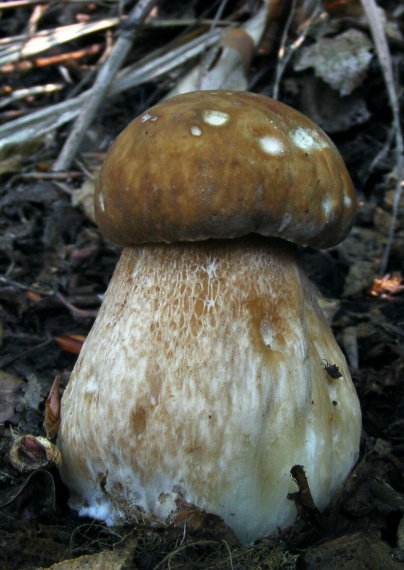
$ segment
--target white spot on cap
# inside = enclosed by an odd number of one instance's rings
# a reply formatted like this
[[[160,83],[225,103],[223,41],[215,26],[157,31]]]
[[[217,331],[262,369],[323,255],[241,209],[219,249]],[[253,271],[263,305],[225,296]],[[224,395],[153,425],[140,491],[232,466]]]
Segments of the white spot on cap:
[[[325,148],[329,147],[328,141],[324,138],[314,129],[306,129],[302,127],[298,127],[298,128],[291,132],[290,136],[295,145],[305,151],[314,150],[322,150]]]
[[[200,136],[202,133],[201,129],[197,126],[192,126],[190,130],[191,130],[191,134],[195,136]]]
[[[98,200],[100,209],[102,213],[105,211],[105,207],[103,194],[101,193],[99,193],[98,196]]]
[[[213,126],[219,126],[223,125],[228,122],[229,118],[230,118],[228,114],[224,112],[212,110],[207,110],[203,112],[203,118],[204,122]]]
[[[352,204],[352,200],[349,195],[344,195],[343,202],[346,207],[350,207]]]
[[[147,112],[141,117],[141,121],[142,123],[147,121],[151,119],[152,115],[151,117],[150,113]]]
[[[278,155],[283,154],[284,148],[281,142],[276,137],[270,136],[266,136],[259,138],[259,143],[263,151],[269,154],[274,155]]]
[[[158,117],[159,116],[151,116],[150,120],[153,121],[157,121]]]
[[[327,196],[323,199],[322,206],[324,211],[326,215],[327,216],[329,216],[331,214],[333,207],[333,205],[331,199]]]

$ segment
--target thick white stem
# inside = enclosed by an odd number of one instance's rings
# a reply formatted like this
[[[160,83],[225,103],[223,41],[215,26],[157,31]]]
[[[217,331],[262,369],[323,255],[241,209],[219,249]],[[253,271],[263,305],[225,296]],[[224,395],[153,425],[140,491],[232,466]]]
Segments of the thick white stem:
[[[142,246],[124,249],[96,322],[82,350],[63,398],[59,443],[63,458],[62,477],[72,492],[71,504],[87,514],[115,523],[135,506],[164,520],[176,507],[177,497],[224,518],[245,544],[292,523],[296,515],[294,504],[286,496],[297,489],[289,473],[294,464],[304,465],[315,503],[322,510],[349,473],[357,457],[361,425],[360,407],[344,358],[316,302],[313,289],[298,266],[293,249],[271,240],[230,240],[226,242]],[[324,360],[337,365],[342,377],[333,380],[324,369]]]

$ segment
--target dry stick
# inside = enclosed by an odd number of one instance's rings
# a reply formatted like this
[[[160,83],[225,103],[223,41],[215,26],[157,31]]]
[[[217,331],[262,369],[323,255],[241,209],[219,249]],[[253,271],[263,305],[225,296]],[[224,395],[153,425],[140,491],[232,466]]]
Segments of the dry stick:
[[[21,35],[10,37],[0,41],[0,67],[30,57],[37,55],[51,48],[93,33],[115,27],[120,21],[116,18],[109,18],[100,20],[86,24],[75,24],[58,27],[48,30],[38,31],[30,37],[26,35]]]
[[[380,264],[380,274],[385,274],[388,263],[398,215],[399,202],[401,197],[402,189],[402,183],[404,176],[404,158],[403,154],[404,150],[403,136],[400,126],[400,114],[397,93],[395,85],[390,53],[382,19],[379,12],[380,9],[375,2],[375,0],[361,0],[363,7],[368,18],[371,32],[375,45],[379,62],[381,67],[388,93],[393,116],[393,128],[395,133],[396,151],[396,168],[397,180],[392,211],[392,216],[387,243]]]
[[[30,96],[53,93],[63,89],[63,84],[47,84],[35,86],[28,88],[19,89],[12,92],[10,96],[6,97],[0,98],[0,109],[4,108],[16,101],[26,98]]]
[[[205,49],[217,43],[221,32],[209,32],[173,49],[168,53],[160,50],[159,55],[150,61],[148,58],[134,65],[129,66],[119,73],[109,89],[108,96],[116,95],[145,82],[162,76],[197,56]],[[0,126],[0,153],[4,149],[55,131],[59,127],[74,119],[81,111],[83,104],[91,94],[91,88],[75,97],[31,113]]]
[[[212,63],[213,59],[217,57],[217,50],[214,54],[212,51],[205,50],[202,59],[202,65],[200,65],[199,77],[198,82],[197,88],[200,89],[202,84],[203,76],[207,74],[208,69]],[[223,12],[228,0],[221,0],[218,9],[210,26],[210,31],[214,31],[216,28],[218,23],[222,16]]]
[[[278,57],[275,75],[272,97],[276,100],[278,97],[280,80],[284,70],[286,67],[293,52],[286,53],[286,45],[288,36],[293,19],[295,15],[296,4],[296,0],[292,0],[292,2],[289,10],[289,14],[284,27],[278,52]]]
[[[291,59],[294,54],[304,41],[312,26],[315,23],[322,12],[322,8],[319,0],[315,4],[311,13],[304,24],[300,29],[298,37],[294,42],[287,46],[288,35],[293,19],[296,7],[296,0],[292,0],[289,16],[285,24],[278,53],[278,57],[272,96],[274,99],[278,99],[280,83],[285,70]]]
[[[0,2],[0,10],[19,8],[38,4],[43,4],[43,0],[7,0],[3,2]]]
[[[59,65],[65,62],[77,61],[85,57],[95,55],[101,50],[101,44],[92,44],[92,45],[73,51],[67,52],[60,54],[43,57],[34,58],[30,60],[25,60],[7,64],[0,68],[0,74],[9,74],[17,71],[26,72],[34,68],[39,68],[59,64]]]
[[[53,171],[62,171],[69,168],[74,158],[78,148],[89,126],[97,112],[100,105],[106,96],[109,88],[116,74],[121,67],[123,62],[132,46],[136,34],[131,31],[132,26],[135,27],[143,22],[156,2],[156,0],[140,0],[135,6],[129,14],[126,23],[128,31],[124,31],[117,40],[113,48],[109,57],[101,69],[94,84],[90,95],[82,107],[82,111],[76,120],[58,158],[53,166]]]

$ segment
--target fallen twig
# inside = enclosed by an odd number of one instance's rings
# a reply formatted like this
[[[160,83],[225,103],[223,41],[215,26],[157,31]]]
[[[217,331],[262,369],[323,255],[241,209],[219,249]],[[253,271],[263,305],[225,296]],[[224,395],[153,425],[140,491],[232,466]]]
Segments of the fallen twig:
[[[278,99],[280,82],[282,78],[286,68],[297,49],[302,45],[313,26],[316,23],[323,12],[322,6],[319,0],[313,5],[310,15],[302,25],[300,28],[298,37],[291,44],[287,45],[288,34],[291,26],[296,8],[296,1],[292,0],[292,4],[290,8],[289,16],[285,24],[279,49],[272,96],[274,99]]]
[[[7,45],[0,48],[0,67],[38,54],[51,48],[88,34],[115,27],[119,22],[118,18],[109,18],[90,23],[82,23],[59,27],[49,30],[37,32],[33,37],[19,36],[6,39]]]
[[[135,28],[144,21],[157,0],[139,0],[128,16],[125,28],[121,33],[116,42],[108,58],[100,70],[88,97],[83,105],[81,112],[76,121],[54,165],[54,170],[57,171],[68,169],[73,159],[78,147],[88,128],[98,110],[101,103],[105,98],[111,84],[127,55],[136,37]]]
[[[380,274],[385,275],[394,237],[398,214],[399,204],[402,192],[402,187],[404,176],[404,145],[403,136],[400,125],[400,115],[398,98],[394,78],[389,48],[384,28],[383,21],[380,17],[380,9],[374,0],[361,0],[364,9],[369,21],[370,28],[387,89],[393,116],[393,129],[395,133],[396,169],[397,180],[395,193],[392,210],[392,216],[387,243],[380,264]]]
[[[0,109],[4,108],[13,103],[19,100],[34,96],[52,93],[63,89],[63,84],[47,84],[45,85],[33,86],[33,87],[21,89],[16,90],[7,97],[0,99]]]
[[[94,44],[93,45],[77,50],[60,54],[15,62],[6,64],[0,68],[0,74],[7,74],[15,71],[24,72],[31,70],[33,68],[40,68],[72,61],[77,61],[85,57],[96,55],[101,49],[101,44]]]
[[[208,32],[181,45],[169,51],[161,50],[155,54],[153,58],[147,57],[133,65],[128,66],[119,73],[115,81],[108,91],[108,96],[113,96],[146,82],[161,76],[184,64],[191,59],[199,55],[203,50],[217,42],[220,36],[220,32]],[[81,112],[82,106],[91,94],[90,89],[73,98],[56,104],[19,118],[0,126],[0,151],[7,147],[23,143],[28,140],[40,137],[71,121]]]

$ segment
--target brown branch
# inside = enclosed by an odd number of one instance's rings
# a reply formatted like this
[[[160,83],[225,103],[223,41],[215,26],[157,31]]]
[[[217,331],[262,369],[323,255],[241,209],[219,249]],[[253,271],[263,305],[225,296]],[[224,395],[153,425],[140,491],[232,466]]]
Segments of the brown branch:
[[[74,51],[56,55],[45,57],[35,58],[31,60],[27,60],[6,64],[0,68],[0,73],[7,74],[15,71],[24,72],[28,71],[34,68],[40,68],[72,61],[76,61],[88,56],[95,55],[101,51],[101,44],[94,44],[89,47]]]

